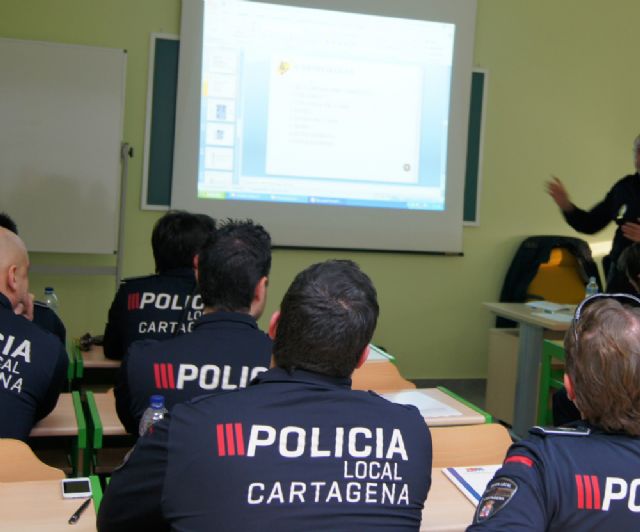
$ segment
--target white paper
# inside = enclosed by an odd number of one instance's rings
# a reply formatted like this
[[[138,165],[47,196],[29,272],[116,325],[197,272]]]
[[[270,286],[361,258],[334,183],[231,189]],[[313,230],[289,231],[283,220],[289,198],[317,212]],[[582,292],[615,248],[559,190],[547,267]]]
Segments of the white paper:
[[[547,301],[532,301],[524,304],[533,309],[545,311],[552,313],[557,312],[563,310],[570,310],[570,307],[568,305],[555,303]]]
[[[415,406],[420,412],[423,417],[428,418],[434,418],[456,416],[462,416],[461,412],[433,398],[418,390],[408,390],[395,393],[382,394],[389,401],[399,404],[409,404]]]
[[[561,323],[570,323],[573,318],[573,314],[563,313],[553,313],[539,312],[535,312],[531,314],[533,316],[553,321]]]
[[[475,505],[479,502],[487,486],[501,465],[486,465],[482,466],[474,466],[464,467],[446,468],[441,470],[471,502]]]
[[[370,350],[367,360],[370,361],[387,361],[394,360],[393,356],[379,348],[371,344],[369,344]]]

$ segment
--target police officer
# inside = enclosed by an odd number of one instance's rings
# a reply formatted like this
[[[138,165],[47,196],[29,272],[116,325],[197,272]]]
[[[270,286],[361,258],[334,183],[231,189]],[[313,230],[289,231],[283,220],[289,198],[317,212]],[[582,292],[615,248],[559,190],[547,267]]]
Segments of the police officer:
[[[33,316],[33,303],[29,288],[28,272],[29,260],[25,245],[15,233],[0,227],[0,438],[13,438],[26,440],[34,424],[53,410],[66,380],[68,358],[63,346],[55,336],[43,330],[27,319]]]
[[[127,279],[123,281],[110,308],[104,335],[104,353],[108,358],[122,359],[132,341],[149,338],[159,339],[168,338],[191,330],[193,322],[201,315],[203,306],[196,285],[194,270],[194,259],[207,239],[215,230],[215,221],[208,216],[180,211],[170,211],[156,222],[151,239],[156,271],[155,275]]]
[[[365,361],[378,314],[377,294],[369,278],[351,261],[330,261],[311,266],[296,277],[283,299],[280,310],[272,317],[269,330],[274,339],[274,368],[260,375],[247,389],[203,397],[175,407],[167,419],[154,426],[152,432],[139,440],[127,463],[114,474],[99,511],[98,527],[101,532],[136,530],[143,527],[156,530],[277,530],[281,532],[307,530],[348,531],[359,530],[398,531],[419,529],[422,508],[430,486],[431,442],[428,428],[416,408],[391,403],[372,392],[351,391],[351,373]]]
[[[57,314],[45,303],[38,301],[33,301],[33,309],[32,322],[45,330],[55,334],[60,340],[63,345],[66,345],[66,329],[63,323]],[[13,220],[7,213],[0,212],[0,226],[5,228],[17,235],[18,231],[17,226]]]
[[[489,484],[478,506],[470,531],[490,531],[640,530],[640,308],[640,299],[633,296],[599,294],[585,300],[577,310],[573,323],[565,337],[566,365],[565,384],[569,398],[574,401],[584,420],[571,426],[556,428],[533,428],[529,437],[513,445],[507,454],[504,464]]]
[[[203,247],[198,258],[198,278],[203,301],[205,306],[203,316],[196,321],[191,333],[164,341],[149,340],[133,343],[124,359],[115,391],[117,411],[122,422],[129,432],[136,434],[141,415],[149,405],[150,395],[163,394],[167,408],[194,397],[214,391],[246,387],[250,381],[269,367],[272,345],[270,338],[258,328],[256,321],[261,316],[266,302],[268,277],[271,263],[271,240],[264,228],[249,221],[241,222],[230,221],[218,230],[216,237]]]

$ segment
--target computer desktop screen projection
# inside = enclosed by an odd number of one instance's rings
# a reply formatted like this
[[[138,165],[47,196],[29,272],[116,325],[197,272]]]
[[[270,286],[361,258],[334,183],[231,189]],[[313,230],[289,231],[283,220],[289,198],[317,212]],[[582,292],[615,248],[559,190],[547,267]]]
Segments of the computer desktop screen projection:
[[[476,0],[303,0],[272,2],[240,0],[182,0],[182,10],[172,196],[171,207],[209,213],[218,218],[251,218],[267,227],[276,246],[454,253],[462,251],[463,190],[476,7]]]

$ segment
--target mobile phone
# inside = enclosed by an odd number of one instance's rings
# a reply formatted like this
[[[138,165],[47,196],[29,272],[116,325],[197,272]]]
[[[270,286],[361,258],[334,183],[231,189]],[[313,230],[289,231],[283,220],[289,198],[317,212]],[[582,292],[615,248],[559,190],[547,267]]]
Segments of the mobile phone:
[[[531,428],[531,432],[539,434],[569,435],[570,436],[587,436],[591,433],[591,429],[587,427],[574,427],[560,426],[556,427],[552,426],[535,426]]]
[[[84,498],[91,497],[92,493],[90,479],[86,477],[63,479],[61,481],[62,496],[65,498]]]

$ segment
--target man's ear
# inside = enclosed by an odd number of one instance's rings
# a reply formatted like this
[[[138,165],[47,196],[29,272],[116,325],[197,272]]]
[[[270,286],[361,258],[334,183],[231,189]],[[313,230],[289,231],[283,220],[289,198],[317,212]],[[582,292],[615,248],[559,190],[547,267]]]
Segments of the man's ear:
[[[573,383],[571,379],[567,373],[565,373],[563,378],[565,389],[566,387],[568,399],[569,398],[573,403],[575,400],[575,391]]]
[[[368,343],[367,345],[360,356],[360,357],[356,366],[356,369],[361,367],[366,361],[369,355],[370,351],[370,346]]]
[[[275,340],[277,328],[280,317],[280,310],[276,310],[271,316],[269,325],[268,332],[269,337],[273,340]]]
[[[264,275],[258,282],[254,290],[254,294],[249,311],[249,312],[256,320],[260,318],[265,308],[266,304],[267,294],[268,278]]]
[[[16,292],[18,290],[17,269],[18,269],[17,265],[12,265],[7,269],[6,276],[7,276],[6,280],[7,286],[12,292]]]
[[[268,283],[268,277],[264,276],[258,282],[255,288],[254,293],[254,303],[261,303],[266,300],[267,289]]]
[[[199,256],[197,253],[193,258],[193,265],[196,281],[199,281]]]

